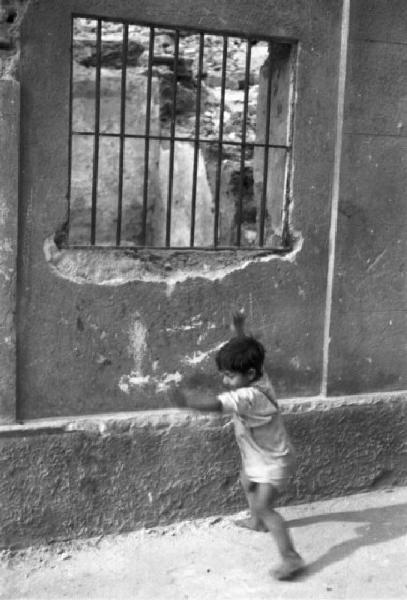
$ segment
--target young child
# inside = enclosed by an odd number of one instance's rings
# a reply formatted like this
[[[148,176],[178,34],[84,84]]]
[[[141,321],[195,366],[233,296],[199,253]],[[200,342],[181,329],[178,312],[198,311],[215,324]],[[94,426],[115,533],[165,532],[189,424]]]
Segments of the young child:
[[[288,579],[304,568],[304,562],[295,549],[284,520],[273,507],[280,493],[285,490],[293,474],[295,462],[294,451],[284,426],[271,383],[263,369],[265,351],[263,345],[256,339],[244,333],[244,314],[240,312],[233,315],[234,328],[236,335],[220,349],[216,356],[216,363],[228,391],[217,396],[201,389],[178,389],[177,404],[203,411],[222,411],[233,415],[236,440],[240,450],[242,461],[241,482],[250,508],[251,518],[247,520],[241,520],[238,525],[261,531],[269,531],[275,539],[281,558],[281,564],[270,572],[278,579]]]

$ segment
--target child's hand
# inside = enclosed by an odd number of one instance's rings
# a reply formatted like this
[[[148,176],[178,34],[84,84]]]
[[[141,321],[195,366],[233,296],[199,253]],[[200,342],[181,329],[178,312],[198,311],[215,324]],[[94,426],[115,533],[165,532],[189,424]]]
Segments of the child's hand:
[[[219,391],[220,385],[217,377],[212,374],[205,373],[200,371],[197,371],[184,378],[184,382],[185,387],[194,390],[198,389],[204,391]]]
[[[243,337],[245,336],[244,327],[246,316],[243,308],[239,310],[234,312],[232,316],[233,324],[233,328],[235,332],[237,337]]]
[[[181,388],[174,384],[171,384],[167,393],[170,401],[171,405],[180,408],[187,408],[187,400],[184,392]]]

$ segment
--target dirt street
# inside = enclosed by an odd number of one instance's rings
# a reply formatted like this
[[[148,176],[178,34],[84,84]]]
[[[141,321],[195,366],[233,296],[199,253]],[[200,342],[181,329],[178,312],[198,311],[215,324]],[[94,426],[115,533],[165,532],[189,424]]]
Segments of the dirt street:
[[[56,544],[12,553],[4,551],[0,565],[2,600],[33,599],[39,600],[78,599],[195,600],[247,600],[291,599],[334,600],[339,599],[372,600],[403,599],[407,597],[407,488],[394,488],[284,508],[280,511],[289,522],[296,545],[308,564],[307,571],[292,582],[276,582],[269,576],[269,569],[277,557],[270,535],[237,528],[233,522],[236,515],[180,523],[164,528],[147,529],[127,534]]]

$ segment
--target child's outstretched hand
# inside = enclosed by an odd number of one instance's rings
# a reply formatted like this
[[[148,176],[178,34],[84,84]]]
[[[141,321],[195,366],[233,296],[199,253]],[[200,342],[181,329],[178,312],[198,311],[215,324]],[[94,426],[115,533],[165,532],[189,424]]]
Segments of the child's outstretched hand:
[[[233,328],[235,332],[237,337],[243,337],[245,336],[244,327],[246,317],[244,309],[242,309],[235,311],[232,316]]]
[[[178,386],[174,384],[169,389],[168,394],[171,404],[179,408],[188,408],[203,411],[221,411],[221,404],[218,400],[215,393],[211,390],[200,387],[191,387],[187,385]]]
[[[186,397],[182,388],[175,384],[171,384],[167,393],[170,401],[171,405],[180,408],[187,408],[187,401]]]

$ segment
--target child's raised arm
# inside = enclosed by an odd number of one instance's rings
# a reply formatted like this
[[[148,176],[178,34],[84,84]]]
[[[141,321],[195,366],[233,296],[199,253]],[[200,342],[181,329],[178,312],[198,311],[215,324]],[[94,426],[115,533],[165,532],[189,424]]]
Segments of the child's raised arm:
[[[236,335],[236,337],[245,337],[244,327],[245,323],[246,316],[243,308],[233,313],[232,317],[233,329]]]

